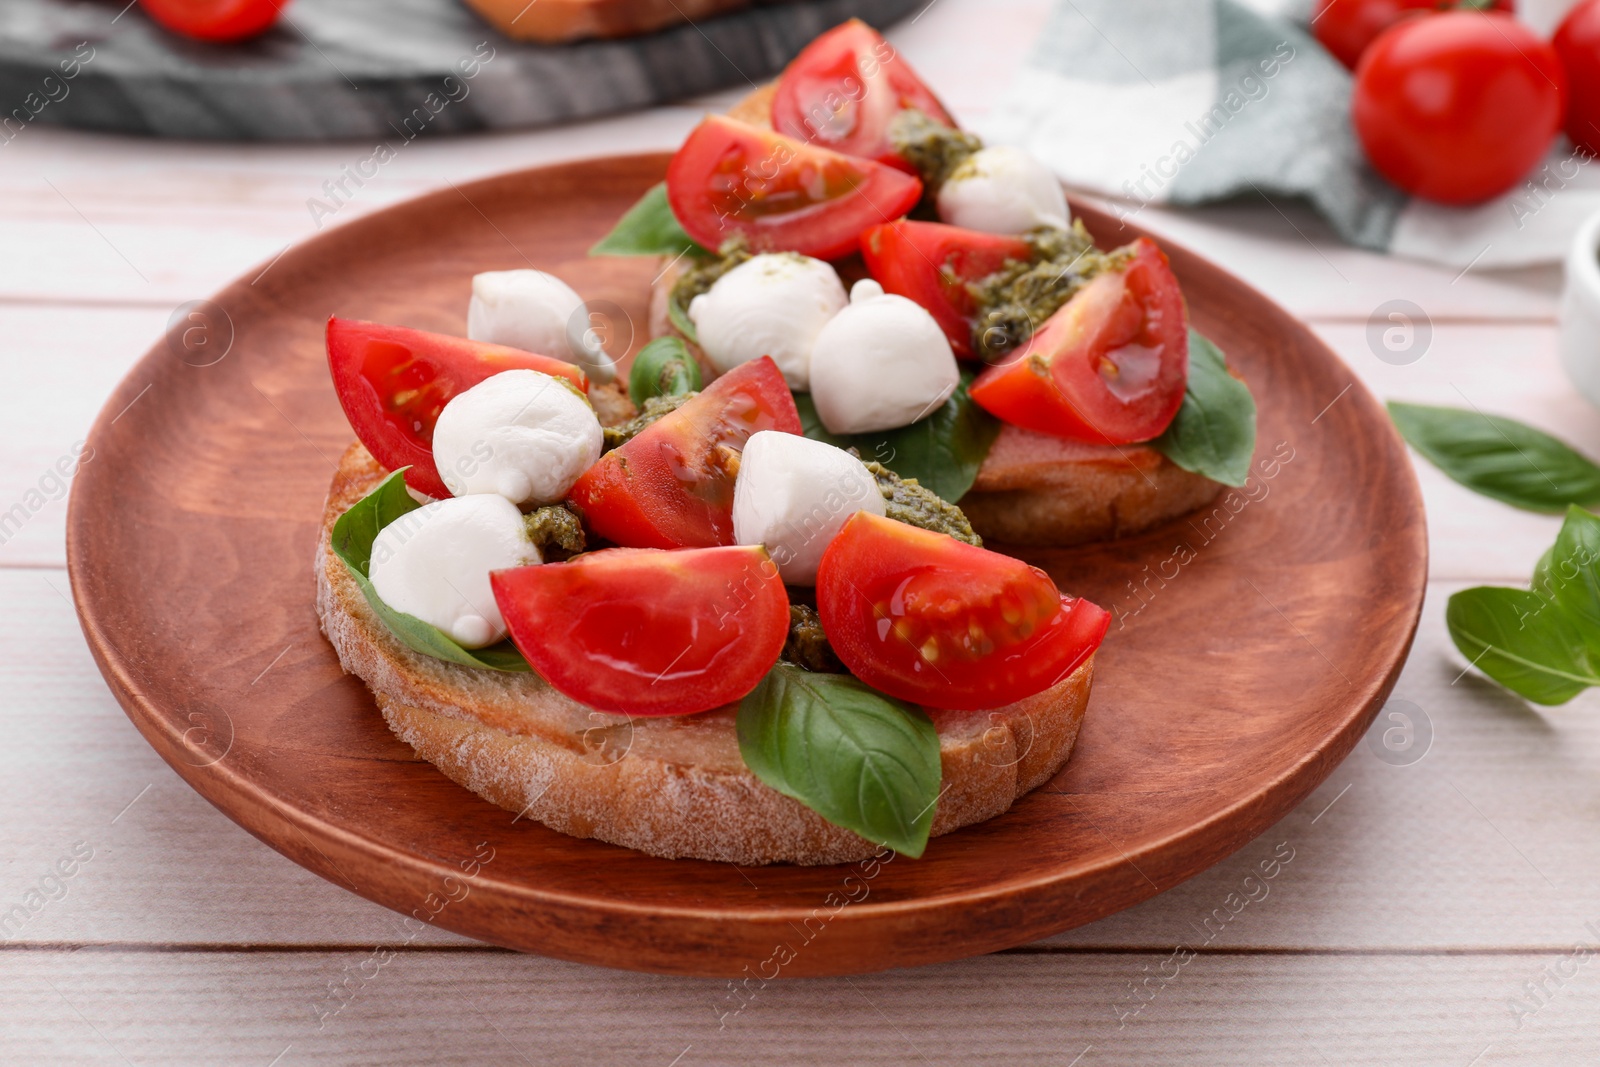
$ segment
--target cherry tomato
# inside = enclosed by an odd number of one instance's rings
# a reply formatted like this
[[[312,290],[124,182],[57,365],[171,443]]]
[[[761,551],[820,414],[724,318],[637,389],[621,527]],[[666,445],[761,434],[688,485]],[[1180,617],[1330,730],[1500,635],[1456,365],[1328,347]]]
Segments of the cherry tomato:
[[[1591,154],[1600,154],[1600,0],[1585,0],[1570,11],[1555,34],[1553,45],[1567,74],[1570,92],[1564,130],[1575,145]]]
[[[1183,298],[1163,252],[1146,237],[1132,244],[1133,257],[1123,271],[1099,274],[1041,326],[1017,354],[981,373],[969,391],[975,402],[1006,422],[1057,436],[1090,442],[1122,444],[1151,440],[1166,428],[1182,404],[1187,378],[1187,325]]]
[[[1480,202],[1509,190],[1545,155],[1560,127],[1565,107],[1565,75],[1554,49],[1517,20],[1506,14],[1458,11],[1404,20],[1384,31],[1365,53],[1357,70],[1352,106],[1354,127],[1374,168],[1404,191],[1442,203],[1462,205]]]
[[[171,31],[202,40],[222,43],[238,41],[259,35],[274,25],[289,0],[140,0],[142,8],[155,21]]]
[[[752,690],[779,658],[789,629],[789,600],[775,565],[761,546],[733,546],[688,550],[610,549],[581,555],[569,561],[492,572],[491,585],[513,641],[537,673],[566,696],[602,711],[645,716],[686,715],[736,702]]]
[[[792,61],[779,80],[771,106],[772,126],[782,134],[850,155],[868,158],[909,171],[912,167],[897,155],[888,138],[890,122],[902,110],[914,107],[941,124],[954,127],[954,120],[912,69],[878,33],[859,19],[852,19],[815,39]]]
[[[739,365],[713,382],[704,391],[621,446],[609,452],[581,476],[568,495],[590,529],[607,540],[630,547],[671,548],[733,544],[732,503],[739,458],[746,440],[758,430],[777,430],[798,434],[803,431],[791,392],[770,356]]]
[[[1467,3],[1452,3],[1447,0],[1318,0],[1310,23],[1316,37],[1347,69],[1354,70],[1363,52],[1381,32],[1401,19],[1420,13],[1468,7]],[[1510,12],[1515,10],[1514,0],[1493,0],[1488,9]]]
[[[826,550],[818,573],[817,604],[824,631],[841,661],[863,682],[889,695],[934,708],[969,709],[999,708],[1049,688],[1080,667],[1101,644],[1111,615],[1090,601],[1063,596],[1046,573],[1021,561],[863,511],[850,519]]]
[[[1009,260],[1031,260],[1033,252],[1022,239],[979,232],[939,223],[902,220],[868,229],[861,237],[861,251],[871,275],[890,293],[907,297],[927,309],[942,328],[959,358],[972,358],[972,321],[977,308],[967,285],[996,272]]]
[[[530,369],[565,378],[586,393],[589,385],[585,372],[571,363],[511,348],[405,328],[334,317],[329,319],[326,340],[330,369],[338,398],[357,437],[379,463],[391,470],[407,466],[406,481],[412,488],[440,499],[451,495],[438,474],[431,450],[431,438],[439,414],[453,397],[493,375],[511,369]]]
[[[921,180],[892,167],[831,151],[721,116],[710,116],[690,134],[667,168],[667,192],[673,212],[690,236],[706,248],[718,248],[731,237],[742,236],[755,251],[793,251],[823,259],[836,259],[857,250],[860,234],[869,226],[899,218],[917,204],[922,192]]]

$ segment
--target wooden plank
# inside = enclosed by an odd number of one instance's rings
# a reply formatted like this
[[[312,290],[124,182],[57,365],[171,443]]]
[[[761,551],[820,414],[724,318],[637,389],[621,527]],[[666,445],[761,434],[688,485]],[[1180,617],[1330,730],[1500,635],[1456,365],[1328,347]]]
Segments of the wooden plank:
[[[405,952],[389,958],[365,948],[336,954],[0,951],[0,1002],[7,1003],[6,1049],[13,1062],[92,1064],[335,1063],[526,1064],[635,1063],[673,1067],[752,1064],[1052,1064],[1061,1067],[1178,1062],[1229,1067],[1242,1063],[1465,1066],[1577,1064],[1600,1058],[1600,964],[1563,953],[1399,956],[1194,955],[1180,967],[1169,955],[1076,953],[995,956],[911,971],[732,988],[732,983],[613,972],[507,953]]]
[[[1455,586],[1434,584],[1418,644],[1395,694],[1420,706],[1435,735],[1427,755],[1413,766],[1391,766],[1360,746],[1319,791],[1277,827],[1210,871],[1120,915],[1058,937],[1052,944],[1097,949],[1159,949],[1203,938],[1212,919],[1212,947],[1283,950],[1484,949],[1514,945],[1545,952],[1567,943],[1600,913],[1591,887],[1600,879],[1600,857],[1590,845],[1600,802],[1573,784],[1600,777],[1600,696],[1586,694],[1569,707],[1536,712],[1471,673],[1442,633],[1443,598]],[[394,915],[315,877],[255,841],[200,799],[148,749],[114,704],[86,652],[58,570],[0,570],[0,647],[9,650],[0,672],[0,726],[12,742],[0,750],[0,810],[29,813],[8,822],[4,867],[0,867],[0,914],[19,902],[56,861],[82,840],[96,853],[68,883],[68,895],[37,912],[13,936],[26,944],[345,945],[394,940]],[[1237,907],[1234,892],[1261,897],[1224,924],[1213,913]],[[1277,855],[1282,869],[1261,894],[1261,865]],[[1325,669],[1310,648],[1284,670]],[[1505,902],[1528,900],[1538,907],[1508,907]]]

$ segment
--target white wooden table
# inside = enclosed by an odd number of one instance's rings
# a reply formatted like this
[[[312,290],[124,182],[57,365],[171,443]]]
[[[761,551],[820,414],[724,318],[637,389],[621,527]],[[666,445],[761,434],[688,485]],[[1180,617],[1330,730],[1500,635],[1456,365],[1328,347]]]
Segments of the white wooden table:
[[[17,903],[38,906],[0,942],[0,1061],[6,1064],[633,1063],[648,1066],[775,1063],[1104,1064],[1572,1064],[1600,1062],[1600,962],[1582,946],[1600,946],[1600,697],[1537,711],[1464,670],[1441,625],[1444,598],[1463,584],[1524,581],[1559,525],[1473,496],[1421,467],[1433,539],[1429,600],[1415,650],[1395,694],[1421,707],[1435,738],[1420,762],[1394,767],[1360,746],[1304,806],[1230,860],[1126,913],[1023,949],[923,970],[779,984],[718,1030],[723,983],[612,972],[497,950],[439,931],[417,939],[363,984],[342,1012],[320,1024],[314,1009],[381,944],[398,942],[391,915],[269,851],[198,797],[152,753],[125,719],[91,662],[68,599],[63,550],[64,501],[47,472],[79,442],[112,386],[162,331],[176,305],[201,297],[315,230],[305,202],[370,146],[243,146],[155,143],[33,128],[0,149],[0,512],[25,499],[34,515],[0,552],[0,916]],[[1229,267],[1308,321],[1379,396],[1492,409],[1536,422],[1600,456],[1600,419],[1566,384],[1556,363],[1555,270],[1464,276],[1347,249],[1304,209],[1255,203],[1176,215],[1149,209],[1140,221]],[[552,131],[414,143],[358,194],[347,213],[367,212],[446,183],[557,159],[674,145],[706,109],[729,97]],[[943,0],[890,36],[961,115],[980,115],[1006,83],[1014,42],[1030,40],[1046,8],[1035,0]],[[1417,363],[1393,367],[1377,359],[1365,336],[1373,309],[1394,297],[1415,301],[1432,320],[1432,345]],[[1229,914],[1245,876],[1272,854],[1292,855],[1263,897]],[[1181,969],[1170,962],[1175,945],[1201,946],[1213,914],[1211,939]],[[45,878],[73,850],[67,879]]]

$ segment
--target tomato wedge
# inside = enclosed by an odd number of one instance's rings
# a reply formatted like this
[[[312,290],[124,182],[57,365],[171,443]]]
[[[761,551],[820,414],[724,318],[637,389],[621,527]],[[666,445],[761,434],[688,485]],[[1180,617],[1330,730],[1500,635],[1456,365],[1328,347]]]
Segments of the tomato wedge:
[[[798,434],[803,431],[794,401],[780,371],[769,356],[739,365],[710,384],[703,392],[603,457],[577,480],[567,499],[580,510],[586,525],[602,538],[629,547],[670,548],[733,544],[732,503],[739,456],[747,439],[758,430],[777,430]]]
[[[1182,295],[1164,254],[1151,240],[1142,237],[1131,246],[1134,254],[1124,270],[1098,275],[1040,327],[1018,354],[982,373],[971,386],[970,396],[987,411],[1012,424],[1065,438],[1099,443],[1122,444],[1151,440],[1166,428],[1182,404],[1187,377],[1187,325]]]
[[[822,259],[835,259],[855,251],[865,228],[903,216],[921,199],[922,181],[893,167],[849,156],[720,116],[709,116],[692,132],[668,165],[667,192],[672,211],[689,235],[706,248],[717,249],[730,238],[741,235],[754,251],[793,251]]]
[[[412,329],[333,317],[328,322],[326,341],[330,369],[338,398],[357,437],[379,463],[391,470],[407,467],[406,482],[410,487],[439,499],[451,496],[438,473],[430,450],[434,426],[443,407],[457,394],[500,372],[515,369],[530,369],[565,378],[587,394],[589,381],[583,371],[571,363],[511,348]]]
[[[929,311],[945,333],[957,358],[973,358],[972,329],[976,306],[967,284],[991,275],[1012,260],[1030,261],[1034,253],[1025,240],[942,224],[904,219],[868,229],[861,237],[861,251],[869,271],[887,292],[911,299]]]
[[[609,549],[585,554],[569,561],[492,572],[491,586],[514,643],[541,677],[568,697],[603,711],[645,716],[686,715],[734,703],[752,690],[778,659],[789,629],[789,598],[775,566],[760,546],[734,546],[668,552],[648,549]]]
[[[836,654],[859,679],[884,693],[930,707],[967,710],[1001,707],[1050,688],[1080,667],[1101,644],[1111,620],[1108,612],[1089,601],[1062,595],[1046,573],[1021,561],[863,511],[850,519],[825,551],[817,578],[817,605],[823,628]]]
[[[782,134],[853,156],[864,157],[909,171],[911,167],[895,153],[889,138],[889,124],[902,109],[915,108],[941,124],[954,127],[954,120],[913,70],[877,32],[859,19],[852,19],[815,39],[791,62],[779,80],[772,103],[772,126]]]
[[[197,39],[220,43],[244,40],[261,34],[275,24],[289,0],[141,0],[142,9],[155,21],[169,30]]]

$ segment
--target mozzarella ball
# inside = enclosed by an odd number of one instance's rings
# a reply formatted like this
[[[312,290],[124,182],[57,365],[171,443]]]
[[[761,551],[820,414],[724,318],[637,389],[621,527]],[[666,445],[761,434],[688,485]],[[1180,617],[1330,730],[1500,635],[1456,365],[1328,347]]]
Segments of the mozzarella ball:
[[[538,548],[529,540],[520,510],[501,496],[479,495],[439,500],[404,515],[381,530],[374,541],[368,576],[377,595],[390,608],[413,616],[445,632],[465,648],[482,648],[504,639],[507,630],[491,589],[489,574],[494,570],[542,563]]]
[[[862,509],[882,517],[886,504],[875,479],[860,459],[835,446],[781,431],[760,431],[750,437],[744,448],[735,487],[732,519],[736,544],[765,546],[785,583],[813,585],[824,550],[851,516]]]
[[[830,432],[840,434],[880,431],[904,426],[930,415],[951,396],[959,383],[959,370],[947,337],[928,311],[905,297],[885,294],[879,283],[867,278],[853,286],[850,305],[835,316],[818,335],[813,352],[810,389],[818,416]]]
[[[939,217],[946,223],[987,233],[1017,235],[1045,226],[1065,229],[1070,221],[1069,209],[1060,182],[1044,164],[1018,147],[998,146],[979,150],[958,166],[938,192],[937,203]]]
[[[592,331],[587,304],[572,288],[555,275],[531,269],[478,273],[473,279],[468,315],[468,339],[499,344],[571,362],[583,367],[592,380],[603,384],[615,379],[615,364]]]
[[[848,303],[845,290],[833,267],[822,261],[792,253],[759,254],[722,275],[707,292],[695,298],[687,310],[702,350],[720,373],[764,355],[771,356],[792,389],[807,390],[812,345],[820,329]]]
[[[433,434],[433,455],[441,478],[454,496],[495,493],[515,504],[547,505],[561,500],[581,474],[597,461],[603,448],[603,431],[591,405],[564,379],[520,368],[495,375],[450,399],[438,417]]]

